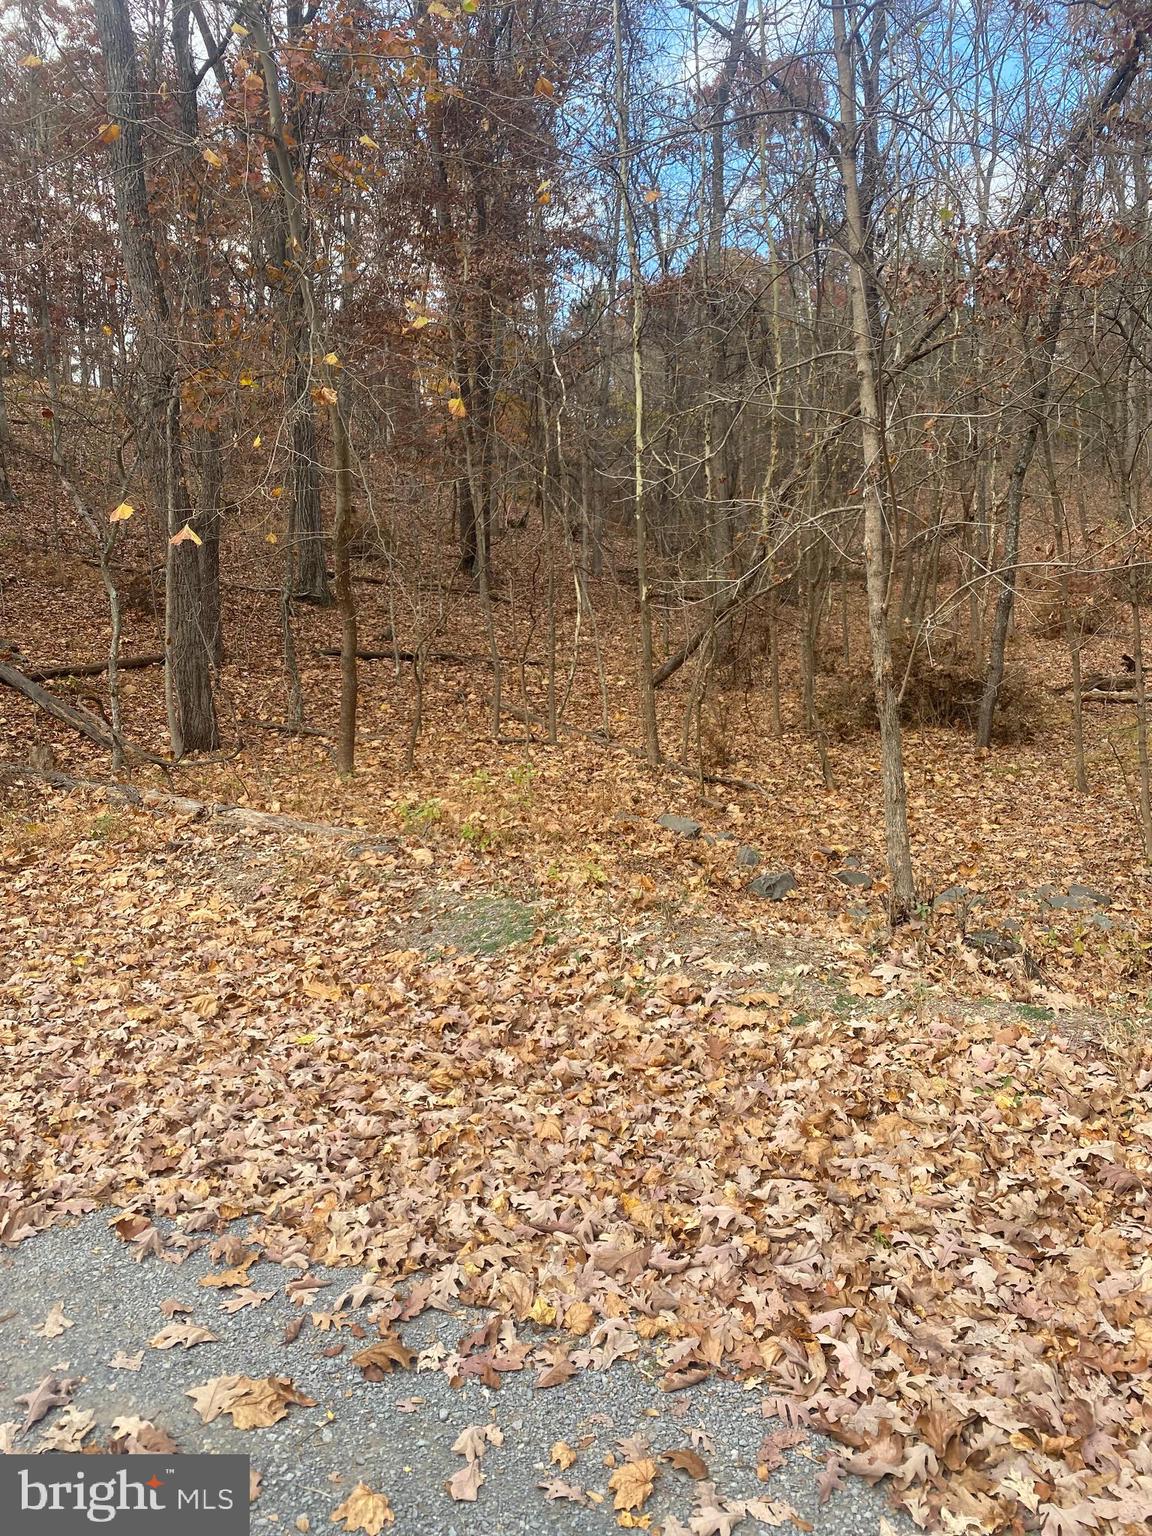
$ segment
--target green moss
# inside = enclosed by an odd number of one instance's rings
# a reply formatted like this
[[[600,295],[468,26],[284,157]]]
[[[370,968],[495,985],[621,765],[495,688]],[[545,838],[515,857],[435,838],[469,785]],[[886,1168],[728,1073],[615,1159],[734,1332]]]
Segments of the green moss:
[[[438,933],[444,944],[464,952],[479,954],[492,954],[526,942],[532,938],[537,926],[536,912],[533,908],[513,899],[495,896],[483,896],[464,901],[450,913],[443,914],[437,925]]]

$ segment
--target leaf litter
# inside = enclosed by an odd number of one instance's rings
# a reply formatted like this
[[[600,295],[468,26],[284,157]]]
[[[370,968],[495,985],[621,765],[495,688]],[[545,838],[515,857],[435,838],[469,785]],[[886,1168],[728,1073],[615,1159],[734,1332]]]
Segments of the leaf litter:
[[[768,1414],[833,1435],[842,1448],[821,1479],[830,1494],[845,1474],[892,1479],[898,1501],[918,1522],[995,1531],[1028,1523],[1054,1536],[1119,1529],[1152,1499],[1152,1301],[1146,1219],[1152,1176],[1152,1065],[1141,1041],[1122,1059],[985,1009],[935,1011],[893,998],[809,1016],[781,990],[752,992],[722,975],[701,979],[618,943],[528,943],[494,957],[382,946],[381,915],[409,891],[407,865],[378,851],[355,860],[308,845],[291,878],[232,898],[217,873],[247,858],[246,841],[210,825],[194,834],[131,815],[118,848],[73,844],[64,894],[49,867],[22,865],[16,877],[23,911],[39,915],[1,987],[0,1041],[9,1073],[0,1089],[0,1234],[11,1243],[96,1204],[123,1206],[116,1229],[140,1259],[249,1215],[255,1223],[241,1246],[220,1246],[215,1288],[257,1305],[248,1270],[261,1257],[306,1273],[311,1263],[359,1266],[371,1275],[380,1334],[355,1357],[363,1375],[430,1368],[497,1387],[505,1370],[530,1370],[540,1388],[654,1349],[666,1391],[733,1369],[760,1386]],[[273,1423],[307,1400],[286,1377],[224,1376],[189,1393],[206,1423],[226,1412],[241,1429]],[[489,1307],[494,1321],[448,1349],[413,1357],[390,1327],[409,1307]],[[693,1533],[723,1532],[749,1515],[772,1524],[786,1517],[772,1500],[728,1502],[681,1460],[697,1491]],[[637,1455],[613,1471],[618,1512],[638,1519],[656,1459]],[[70,1400],[77,1382],[50,1376],[24,1398],[26,1429]],[[448,1492],[474,1500],[483,1484],[484,1438],[469,1440]],[[557,1478],[541,1487],[550,1499],[577,1497]],[[178,1236],[162,1238],[152,1218],[173,1219]]]

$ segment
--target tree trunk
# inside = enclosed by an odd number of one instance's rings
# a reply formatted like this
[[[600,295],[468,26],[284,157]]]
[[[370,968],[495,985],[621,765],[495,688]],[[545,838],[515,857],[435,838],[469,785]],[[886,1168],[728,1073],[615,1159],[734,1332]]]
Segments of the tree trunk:
[[[190,237],[187,243],[189,289],[198,346],[206,363],[216,343],[211,296],[211,281],[203,235],[203,166],[196,151],[200,130],[196,93],[196,75],[191,46],[191,12],[189,0],[178,0],[173,11],[172,28],[179,120],[184,137],[185,225]],[[190,457],[197,473],[196,528],[204,543],[198,548],[203,625],[213,666],[218,668],[224,660],[220,602],[219,551],[223,503],[223,472],[220,432],[215,420],[215,401],[210,398],[201,403],[200,419],[190,433]]]
[[[357,616],[351,578],[350,549],[353,533],[352,480],[349,443],[345,420],[337,389],[330,416],[333,441],[335,476],[334,565],[336,603],[341,619],[341,683],[339,729],[337,744],[337,768],[342,777],[349,777],[354,770],[358,686],[357,669]]]
[[[644,317],[644,289],[637,231],[630,196],[629,96],[623,43],[622,0],[613,0],[613,22],[615,77],[614,99],[616,122],[617,153],[631,292],[631,350],[633,397],[633,516],[639,595],[640,652],[639,659],[639,687],[646,760],[655,767],[661,759],[654,691],[652,617],[648,577],[646,488],[645,483],[645,428],[643,363],[641,345]]]
[[[139,372],[137,431],[140,456],[151,496],[170,541],[186,524],[194,523],[184,471],[181,432],[179,382],[172,359],[173,329],[159,265],[145,181],[141,128],[146,108],[137,77],[135,42],[125,0],[96,0],[95,10],[107,84],[109,121],[121,130],[109,149],[125,275],[135,311]],[[217,736],[213,702],[212,662],[202,603],[201,572],[195,543],[188,541],[167,546],[166,616],[166,695],[173,756],[216,747]]]
[[[888,621],[888,569],[885,555],[884,456],[883,423],[880,413],[870,288],[873,280],[867,216],[860,197],[855,73],[843,0],[832,5],[841,120],[839,155],[845,202],[845,234],[849,258],[849,284],[862,446],[861,474],[864,514],[864,562],[872,671],[880,730],[882,779],[887,855],[891,883],[890,906],[893,921],[905,920],[915,907],[916,897],[908,824],[898,694],[894,680]]]

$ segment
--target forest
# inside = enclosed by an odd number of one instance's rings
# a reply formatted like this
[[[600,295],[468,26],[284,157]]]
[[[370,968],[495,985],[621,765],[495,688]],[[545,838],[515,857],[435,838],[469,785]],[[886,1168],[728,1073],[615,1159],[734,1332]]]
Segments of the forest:
[[[709,1536],[760,1529],[1133,1536],[1152,1511],[1152,1312],[1145,1219],[1152,1180],[1152,787],[1146,606],[1152,599],[1152,13],[1130,0],[566,0],[2,0],[0,64],[0,1451],[249,1450],[243,1429],[277,1430],[251,1485],[251,1518],[420,1531],[648,1529]],[[310,1462],[309,1484],[281,1427],[357,1390],[340,1433],[363,1448],[363,1475]],[[552,1435],[546,1399],[625,1372],[616,1425]],[[61,1337],[95,1300],[107,1236],[124,1269],[125,1321]],[[83,1397],[111,1354],[150,1362],[155,1403],[111,1399]],[[188,1259],[182,1282],[220,1288],[145,1323],[145,1275]],[[236,1376],[263,1303],[286,1337]],[[383,1448],[366,1427],[363,1385],[399,1414]],[[474,1324],[456,1344],[420,1330],[453,1314]],[[497,1389],[522,1406],[523,1467]],[[745,1446],[744,1397],[755,1388],[765,1422]],[[453,1422],[441,1453],[404,1438]]]

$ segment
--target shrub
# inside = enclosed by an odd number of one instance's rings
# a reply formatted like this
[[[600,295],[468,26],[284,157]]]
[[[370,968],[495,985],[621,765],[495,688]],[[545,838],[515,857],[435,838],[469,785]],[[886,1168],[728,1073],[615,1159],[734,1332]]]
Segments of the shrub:
[[[974,731],[985,679],[985,662],[962,646],[935,647],[931,656],[923,645],[917,648],[909,669],[909,642],[898,640],[893,645],[895,676],[904,683],[900,709],[902,723],[921,728]],[[857,668],[821,689],[820,710],[828,730],[845,740],[878,726],[870,669]],[[1002,683],[993,733],[998,742],[1019,743],[1032,740],[1045,726],[1046,702],[1039,688],[1019,669],[1009,668]]]

